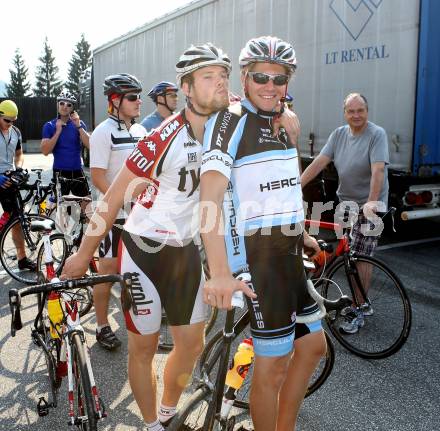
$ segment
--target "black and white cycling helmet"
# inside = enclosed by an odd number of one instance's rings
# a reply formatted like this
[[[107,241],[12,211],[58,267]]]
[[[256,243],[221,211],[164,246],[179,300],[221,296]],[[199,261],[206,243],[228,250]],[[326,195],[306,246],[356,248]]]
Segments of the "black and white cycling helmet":
[[[142,91],[142,86],[139,80],[135,76],[124,73],[112,75],[106,77],[103,85],[104,95],[109,96],[113,94],[123,95],[129,93],[138,93]]]
[[[231,61],[224,51],[210,43],[204,43],[206,44],[196,46],[192,45],[187,49],[184,52],[180,57],[176,67],[177,76],[176,78],[179,85],[181,86],[182,82],[181,81],[183,77],[201,68],[213,65],[217,65],[225,67],[229,74],[232,68]]]
[[[65,89],[63,89],[59,95],[57,97],[57,102],[61,101],[65,101],[70,102],[73,104],[75,104],[77,103],[77,99],[76,98],[72,93]]]
[[[242,50],[239,56],[239,64],[241,68],[257,62],[268,62],[282,65],[287,67],[292,74],[295,70],[297,65],[295,52],[291,44],[273,36],[261,36],[263,37],[254,38],[248,41]]]

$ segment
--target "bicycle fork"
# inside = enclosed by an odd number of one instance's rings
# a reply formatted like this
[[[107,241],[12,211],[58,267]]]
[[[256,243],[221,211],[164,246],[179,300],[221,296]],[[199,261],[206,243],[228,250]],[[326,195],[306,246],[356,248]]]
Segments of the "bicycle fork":
[[[101,419],[107,416],[102,402],[99,398],[91,364],[89,352],[83,329],[79,321],[79,313],[77,308],[76,301],[66,301],[66,309],[68,310],[67,321],[67,325],[69,329],[64,335],[65,340],[67,365],[68,383],[69,418],[69,425],[76,425],[77,421],[81,421],[85,418],[75,418],[74,393],[74,366],[73,362],[71,341],[72,339],[71,335],[74,333],[78,334],[81,338],[82,342],[81,347],[83,351],[85,359],[88,376],[90,381],[92,397],[95,405],[95,413],[97,418]],[[87,406],[83,405],[81,409],[85,410]]]

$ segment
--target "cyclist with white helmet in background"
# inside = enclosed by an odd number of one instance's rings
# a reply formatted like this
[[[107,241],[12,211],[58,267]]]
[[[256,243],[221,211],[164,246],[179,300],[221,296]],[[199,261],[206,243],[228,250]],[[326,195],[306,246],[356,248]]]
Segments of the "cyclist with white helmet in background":
[[[144,118],[141,123],[145,127],[148,133],[152,129],[157,127],[167,118],[173,114],[177,106],[178,96],[177,97],[178,88],[174,83],[166,81],[161,81],[161,82],[152,87],[148,94],[148,95],[157,106],[156,110]]]
[[[16,205],[15,194],[19,192],[14,188],[10,189],[12,183],[9,179],[8,172],[21,169],[24,161],[24,156],[22,148],[22,136],[20,130],[13,124],[16,120],[18,116],[18,109],[16,104],[11,100],[5,100],[0,103],[0,130],[1,134],[0,147],[0,203],[3,209],[3,213],[0,219],[0,225],[4,226],[10,218],[12,213],[17,210]],[[16,224],[12,229],[12,237],[17,251],[18,269],[25,270],[36,271],[36,264],[26,257],[24,239],[20,224]]]
[[[209,209],[203,213],[201,231],[210,270],[210,279],[205,284],[203,295],[208,304],[221,308],[230,308],[232,292],[242,288],[242,282],[232,276],[244,270],[251,274],[255,298],[247,298],[251,317],[251,330],[256,358],[254,365],[250,398],[251,414],[255,431],[292,431],[311,376],[326,348],[321,322],[310,324],[295,324],[296,315],[313,313],[317,306],[308,294],[302,255],[304,246],[310,254],[319,252],[319,245],[303,229],[304,214],[300,177],[300,160],[297,144],[300,131],[299,122],[295,114],[289,110],[282,114],[289,81],[296,69],[296,55],[291,44],[271,35],[249,40],[240,54],[241,80],[245,99],[214,115],[206,125],[203,148],[200,200]],[[224,216],[225,229],[219,229]]]
[[[140,115],[142,85],[139,80],[133,75],[123,73],[107,76],[104,81],[103,89],[108,101],[108,118],[102,122],[95,128],[90,137],[90,171],[92,183],[99,192],[98,200],[101,200],[120,170],[140,139],[146,135],[146,129],[135,121]],[[108,307],[110,298],[111,284],[96,285],[93,290],[94,304],[96,315],[96,338],[99,344],[106,349],[113,350],[119,347],[121,343],[112,330],[108,320]],[[99,274],[110,274],[118,272],[117,257],[118,245],[123,225],[127,216],[121,208],[112,228],[100,244],[99,251]]]
[[[85,123],[81,121],[79,115],[74,109],[77,99],[73,94],[66,90],[62,90],[57,97],[57,108],[58,114],[56,118],[45,123],[42,132],[41,151],[46,156],[52,153],[54,158],[53,165],[54,181],[57,171],[59,176],[68,179],[75,179],[75,181],[61,183],[61,188],[62,196],[71,193],[77,196],[86,196],[90,195],[90,190],[82,169],[81,150],[81,145],[85,145],[89,149],[89,137]]]
[[[177,403],[191,373],[195,362],[203,347],[206,310],[201,290],[204,277],[198,247],[198,227],[199,177],[204,126],[210,114],[228,106],[228,82],[231,65],[230,58],[220,49],[208,43],[188,48],[181,56],[176,66],[178,84],[186,97],[186,107],[168,119],[139,142],[105,195],[103,204],[93,216],[78,252],[67,260],[62,276],[67,278],[81,276],[86,272],[89,259],[104,235],[111,228],[121,205],[135,197],[136,201],[123,229],[119,256],[121,274],[127,271],[139,273],[133,285],[132,306],[124,312],[128,334],[128,372],[130,385],[148,431],[160,431],[176,412]],[[168,357],[164,372],[164,388],[158,415],[156,407],[156,377],[152,362],[157,349],[163,307],[166,313],[175,345]]]

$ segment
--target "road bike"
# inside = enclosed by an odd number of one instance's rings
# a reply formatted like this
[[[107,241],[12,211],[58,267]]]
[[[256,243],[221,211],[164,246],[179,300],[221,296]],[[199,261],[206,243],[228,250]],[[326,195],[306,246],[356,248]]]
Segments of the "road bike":
[[[227,311],[224,329],[215,335],[205,347],[201,356],[199,374],[196,378],[196,390],[178,411],[167,428],[168,431],[193,430],[213,431],[212,430],[232,431],[237,422],[249,417],[249,380],[252,370],[248,372],[244,383],[239,389],[233,402],[233,409],[224,409],[225,383],[228,366],[232,358],[230,356],[231,348],[249,334],[249,311],[242,313],[238,320],[234,323],[235,306],[233,301],[233,308]],[[322,319],[326,314],[326,310],[342,309],[352,302],[345,295],[332,302],[319,295],[310,279],[307,280],[307,286],[309,293],[319,306],[318,312],[304,316],[297,316],[297,323],[310,323]],[[318,368],[318,378],[316,374],[311,380],[308,391],[308,396],[324,383],[331,371],[334,360],[334,352],[331,341],[326,334],[328,345],[327,354]],[[251,279],[249,274],[242,274],[238,277],[246,281]],[[244,300],[239,299],[238,303]]]
[[[324,260],[321,266],[312,278],[324,297],[330,299],[338,297],[343,293],[352,299],[352,307],[348,310],[337,310],[328,314],[326,321],[331,332],[334,336],[344,347],[357,356],[368,359],[380,359],[385,358],[399,351],[409,337],[412,317],[411,304],[405,289],[397,274],[390,269],[386,263],[374,257],[361,255],[350,249],[351,230],[352,222],[343,230],[340,224],[311,220],[306,220],[306,226],[332,230],[341,234],[335,249],[330,248],[323,254]],[[357,317],[359,323],[357,333],[351,333],[344,331],[343,321]],[[396,209],[390,208],[388,212],[377,214],[383,217],[389,213],[393,214]]]
[[[34,189],[32,185],[26,185],[29,178],[29,173],[25,170],[18,170],[10,173],[9,176],[12,183],[11,190],[13,194],[15,210],[10,214],[3,214],[2,218],[8,218],[0,232],[0,260],[4,268],[9,275],[16,280],[27,284],[31,284],[37,282],[37,272],[32,270],[19,268],[17,252],[17,242],[20,243],[16,236],[22,236],[22,241],[24,241],[24,251],[26,256],[32,263],[36,263],[41,237],[38,232],[31,232],[30,226],[33,221],[39,221],[49,219],[45,214],[31,213],[26,212],[25,207],[26,203],[31,199],[34,193]],[[19,190],[27,188],[28,192],[23,198]]]
[[[48,385],[47,396],[40,397],[37,404],[37,411],[40,416],[45,416],[58,405],[58,394],[63,379],[67,374],[68,399],[69,403],[68,424],[84,431],[92,431],[97,430],[98,421],[106,417],[105,405],[99,395],[92,368],[92,363],[87,344],[85,333],[81,323],[78,303],[82,301],[84,296],[84,290],[94,285],[109,282],[121,282],[122,291],[130,291],[131,283],[131,273],[121,275],[88,276],[80,279],[59,281],[56,277],[50,282],[19,289],[10,289],[9,294],[9,302],[11,313],[11,336],[23,327],[20,311],[22,298],[31,295],[38,295],[38,307],[31,334],[33,342],[42,352],[44,356],[47,370]],[[50,310],[50,305],[61,311],[58,315]]]
[[[78,181],[74,179],[65,179],[61,177],[57,177],[55,189],[56,197],[56,227],[61,232],[52,232],[56,229],[51,225],[46,226],[52,226],[50,230],[50,247],[56,275],[60,275],[66,259],[72,254],[77,251],[80,245],[87,225],[89,220],[85,209],[86,204],[91,204],[91,197],[79,197],[72,194],[61,196],[61,182]],[[45,260],[44,256],[45,252],[44,245],[40,245],[36,261],[38,272],[45,273]],[[89,263],[89,270],[88,274],[96,274],[98,270],[97,264],[98,258],[94,256]]]

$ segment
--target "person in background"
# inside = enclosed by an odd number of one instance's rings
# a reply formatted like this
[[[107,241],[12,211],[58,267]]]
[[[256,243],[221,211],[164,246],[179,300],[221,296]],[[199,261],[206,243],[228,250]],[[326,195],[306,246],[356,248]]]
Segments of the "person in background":
[[[161,82],[152,87],[148,94],[148,95],[156,105],[156,110],[144,118],[141,123],[149,133],[154,128],[156,128],[167,118],[173,114],[177,106],[178,98],[177,94],[178,88],[174,83],[166,81],[161,81]]]
[[[389,155],[387,135],[384,129],[368,120],[368,103],[366,97],[359,93],[351,93],[346,96],[343,103],[344,117],[347,124],[338,128],[332,132],[321,152],[305,170],[301,177],[301,183],[303,188],[320,173],[332,160],[338,173],[339,181],[337,195],[340,202],[355,202],[362,210],[352,228],[350,248],[357,253],[372,256],[377,245],[380,235],[372,221],[372,215],[379,210],[383,211],[387,209],[388,195],[388,187],[387,166],[389,162]],[[365,322],[364,316],[371,316],[373,312],[372,306],[367,304],[360,310],[353,308],[345,311],[345,320],[341,325],[340,329],[347,334],[355,334]],[[371,277],[371,269],[367,263],[360,262],[357,266],[364,286],[367,290]]]
[[[122,73],[106,77],[103,86],[105,95],[108,101],[108,118],[101,123],[95,128],[90,137],[90,170],[92,183],[99,192],[99,201],[103,197],[120,170],[140,139],[146,135],[146,129],[135,121],[140,115],[141,100],[140,96],[142,89],[141,84],[137,78],[128,74]],[[119,347],[121,343],[112,330],[108,321],[108,310],[111,288],[111,283],[94,286],[93,290],[94,304],[96,315],[96,340],[104,349],[113,350]],[[101,243],[99,250],[99,274],[110,274],[118,272],[117,257],[119,240],[126,216],[122,208],[121,208],[112,228]]]
[[[5,100],[0,103],[0,132],[1,137],[0,144],[0,202],[4,211],[0,220],[1,226],[4,226],[14,211],[17,211],[15,201],[16,190],[10,190],[11,183],[7,174],[11,171],[21,169],[24,161],[24,156],[22,148],[22,136],[20,130],[13,124],[16,120],[18,116],[18,109],[16,104],[11,100]],[[36,271],[36,264],[26,257],[24,239],[20,224],[16,225],[12,230],[12,238],[17,251],[18,267],[21,270],[25,270]]]
[[[91,195],[87,180],[82,169],[81,150],[81,146],[84,145],[89,149],[89,136],[87,132],[86,125],[80,119],[79,115],[74,109],[77,99],[73,94],[66,90],[62,90],[57,97],[57,108],[58,114],[56,118],[45,123],[43,127],[42,135],[41,148],[42,153],[47,156],[52,153],[54,158],[53,165],[54,182],[56,179],[56,172],[60,177],[74,181],[61,182],[61,191],[62,195],[71,194],[82,197]]]

